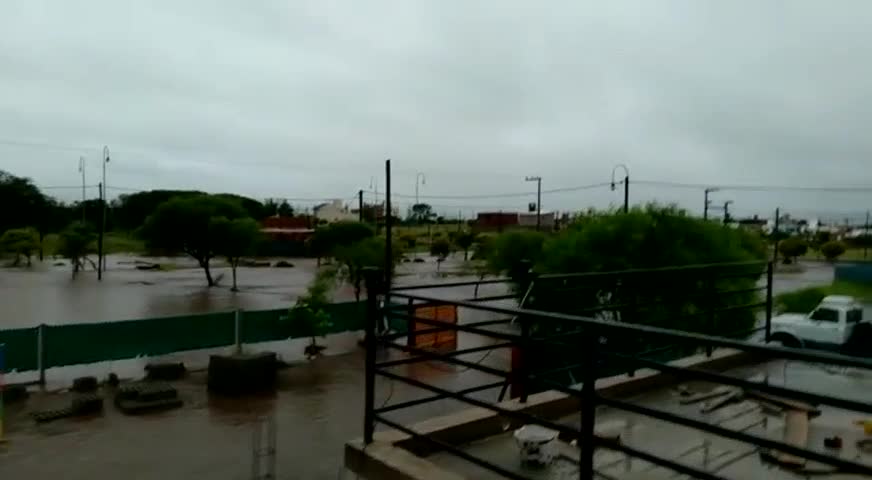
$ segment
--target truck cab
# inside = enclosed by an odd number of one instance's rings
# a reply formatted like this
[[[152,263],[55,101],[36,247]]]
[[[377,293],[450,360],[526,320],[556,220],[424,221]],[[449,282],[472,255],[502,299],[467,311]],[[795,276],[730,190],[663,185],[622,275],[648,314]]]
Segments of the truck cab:
[[[863,306],[852,297],[846,296],[833,295],[825,297],[817,307],[807,315],[797,314],[785,314],[776,316],[772,320],[772,328],[771,341],[779,342],[788,347],[801,348],[809,348],[840,351],[849,343],[857,325],[863,321]]]

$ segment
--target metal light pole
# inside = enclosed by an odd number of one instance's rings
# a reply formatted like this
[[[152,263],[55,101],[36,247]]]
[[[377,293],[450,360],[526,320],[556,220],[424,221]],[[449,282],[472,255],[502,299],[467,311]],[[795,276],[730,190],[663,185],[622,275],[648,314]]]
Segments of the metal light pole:
[[[108,146],[103,146],[102,165],[102,173],[103,179],[102,183],[103,193],[102,217],[100,239],[101,239],[99,257],[100,266],[98,268],[98,279],[102,279],[102,272],[106,270],[106,259],[103,250],[103,239],[105,235],[107,216],[108,192],[106,180],[106,167],[110,160],[109,150]]]
[[[420,204],[419,197],[419,185],[426,185],[426,178],[424,174],[420,172],[416,174],[415,185],[415,201],[416,205]]]
[[[870,239],[869,236],[869,231],[870,213],[871,212],[867,211],[865,220],[864,229],[864,238],[863,242],[864,248],[864,261],[868,256],[868,247]]]
[[[86,168],[86,164],[84,156],[80,156],[79,161],[79,172],[81,173],[82,183],[82,221],[85,222],[86,220],[86,174],[85,172]]]
[[[728,224],[730,219],[729,212],[729,205],[733,203],[733,201],[731,200],[726,200],[724,204],[723,209],[724,212],[723,217],[723,221],[724,225]]]
[[[537,190],[536,215],[536,229],[538,232],[541,228],[541,176],[527,176],[524,181],[533,181],[537,182]]]
[[[618,168],[623,169],[625,174],[623,182],[624,188],[624,202],[623,209],[624,213],[628,213],[629,207],[629,171],[627,166],[623,164],[618,164],[613,167],[611,178],[611,190],[614,191],[616,187],[615,178],[615,174]]]
[[[704,190],[704,210],[703,219],[706,220],[708,219],[708,211],[710,203],[709,196],[710,193],[719,191],[719,189],[714,187],[709,187]]]

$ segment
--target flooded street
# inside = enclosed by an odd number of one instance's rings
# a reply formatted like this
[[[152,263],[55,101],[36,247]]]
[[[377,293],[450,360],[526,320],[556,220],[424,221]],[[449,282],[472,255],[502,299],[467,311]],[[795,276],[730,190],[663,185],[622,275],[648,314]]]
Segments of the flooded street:
[[[277,427],[277,479],[353,479],[341,469],[344,442],[361,436],[364,392],[363,352],[357,346],[360,332],[334,335],[327,342],[329,355],[312,362],[299,361],[280,373],[279,392],[269,397],[229,400],[208,396],[204,371],[199,371],[176,383],[185,407],[166,413],[136,417],[122,416],[111,404],[111,392],[103,392],[108,401],[103,415],[84,420],[62,420],[38,426],[28,416],[34,410],[60,407],[70,400],[67,393],[36,394],[27,403],[9,406],[8,443],[0,451],[0,478],[61,478],[75,480],[100,480],[120,477],[161,480],[199,478],[250,479],[253,429],[261,417],[274,417]],[[226,274],[219,287],[207,289],[201,269],[181,268],[171,271],[139,271],[125,258],[115,259],[102,284],[90,273],[72,281],[67,267],[53,267],[40,271],[4,270],[0,274],[0,299],[7,307],[0,328],[118,320],[237,309],[261,309],[287,307],[304,291],[316,268],[313,259],[293,260],[294,268],[239,268],[240,293],[228,290],[229,269],[216,268],[214,275]],[[433,362],[396,367],[397,372],[453,391],[497,380],[480,372]],[[48,370],[49,390],[68,386],[73,377],[83,375],[105,376],[111,370],[126,378],[139,378],[149,357]],[[832,269],[814,265],[802,274],[776,274],[775,293],[832,281]],[[435,275],[435,264],[403,264],[397,284],[452,282],[473,278]],[[390,413],[397,421],[410,422],[466,408],[460,403],[446,400]],[[378,379],[376,405],[400,402],[429,395],[406,385]],[[246,352],[271,350],[293,360],[300,360],[306,339],[246,345]],[[510,356],[506,349],[485,353],[471,353],[459,358],[507,370]],[[160,360],[181,360],[196,368],[206,365],[208,355],[227,348],[172,354]],[[422,289],[419,293],[451,298],[472,298],[472,287]],[[458,348],[468,348],[494,342],[478,335],[460,334]],[[490,313],[460,309],[461,324],[493,318]],[[482,287],[479,296],[505,293],[504,285]],[[499,388],[474,394],[483,400],[496,401]],[[346,286],[337,291],[337,300],[350,300],[354,293]]]

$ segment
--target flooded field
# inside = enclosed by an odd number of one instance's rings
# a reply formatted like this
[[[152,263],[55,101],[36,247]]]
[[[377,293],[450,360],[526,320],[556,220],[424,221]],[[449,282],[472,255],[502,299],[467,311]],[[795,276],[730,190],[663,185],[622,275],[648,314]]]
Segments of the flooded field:
[[[4,305],[4,314],[0,320],[0,329],[31,326],[42,324],[61,324],[110,321],[201,313],[239,309],[252,310],[288,307],[305,291],[316,270],[315,259],[290,259],[294,268],[259,267],[255,268],[239,267],[238,272],[239,292],[230,291],[230,268],[218,266],[213,269],[213,275],[221,280],[216,287],[208,288],[202,270],[186,259],[170,259],[178,268],[171,271],[142,271],[135,268],[133,257],[110,257],[109,268],[102,281],[98,283],[95,272],[85,272],[72,280],[69,266],[52,266],[51,261],[32,269],[0,269],[0,304]],[[419,264],[404,264],[398,269],[397,284],[460,281],[456,275],[437,276],[435,262]],[[334,295],[337,301],[353,300],[353,292],[349,286],[341,286]],[[443,272],[456,270],[460,263],[448,261],[442,267]],[[167,259],[146,259],[155,262]]]
[[[277,479],[320,479],[355,478],[340,469],[344,442],[361,435],[363,406],[363,354],[356,345],[360,333],[334,335],[327,343],[329,356],[310,362],[300,362],[281,373],[279,393],[271,397],[236,400],[213,399],[206,393],[204,373],[198,372],[176,385],[186,405],[177,411],[142,417],[125,417],[107,403],[105,414],[86,420],[65,420],[37,426],[28,416],[32,410],[61,406],[70,400],[66,393],[37,394],[25,404],[10,407],[9,442],[0,449],[0,478],[54,478],[99,480],[125,476],[138,479],[250,478],[253,429],[261,417],[274,417],[277,427]],[[290,306],[306,287],[316,270],[314,260],[293,260],[294,268],[239,268],[240,292],[229,291],[229,269],[216,268],[214,275],[226,275],[219,287],[206,288],[202,270],[185,265],[173,271],[139,271],[131,264],[132,258],[114,258],[102,283],[90,272],[72,281],[68,267],[48,267],[26,270],[0,270],[0,300],[5,307],[0,328],[53,324],[107,321],[238,309],[264,309]],[[495,380],[479,372],[429,362],[402,367],[401,373],[453,390]],[[66,386],[74,376],[117,372],[124,378],[138,378],[148,358],[48,370],[49,390]],[[832,268],[813,266],[801,274],[776,274],[775,292],[832,282]],[[452,282],[473,277],[436,276],[434,263],[402,265],[397,284]],[[412,421],[464,408],[454,401],[441,401],[394,413],[397,420]],[[376,405],[412,399],[427,395],[400,383],[378,382]],[[301,358],[304,339],[246,346],[247,351],[271,349],[292,360]],[[474,353],[460,358],[500,368],[508,368],[508,351],[502,350],[489,354]],[[222,349],[174,354],[163,358],[183,361],[198,368],[204,366],[209,354]],[[451,298],[472,297],[472,287],[421,290],[422,294]],[[493,340],[461,333],[458,348],[474,347]],[[461,323],[482,320],[483,313],[460,312]],[[482,287],[481,296],[505,293],[505,286]],[[353,299],[353,292],[346,287],[337,291],[337,300]],[[496,400],[498,390],[476,393],[481,399]],[[458,268],[447,261],[441,269]]]

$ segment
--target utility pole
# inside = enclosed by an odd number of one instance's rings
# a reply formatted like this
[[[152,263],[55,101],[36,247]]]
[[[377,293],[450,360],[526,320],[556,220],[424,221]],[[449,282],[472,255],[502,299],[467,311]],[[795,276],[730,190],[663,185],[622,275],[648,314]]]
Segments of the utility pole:
[[[82,156],[80,156],[79,161],[79,172],[81,173],[82,185],[82,221],[85,222],[86,220],[86,175],[85,171],[86,167],[85,158]]]
[[[98,280],[102,280],[103,264],[103,247],[104,233],[103,229],[100,229],[98,237],[98,263],[97,268]],[[99,197],[101,202],[105,201],[104,200],[104,184],[100,182],[98,186],[99,192]]]
[[[779,234],[780,208],[776,208],[775,215],[775,219],[773,231],[772,233],[774,240],[773,259],[773,263],[777,263],[778,257],[778,249],[779,239],[778,232]]]
[[[109,150],[108,146],[104,146],[103,151],[103,157],[102,168],[103,180],[102,184],[103,188],[102,201],[102,222],[100,238],[104,237],[106,228],[108,196],[106,178],[106,165],[110,162]],[[103,262],[102,269],[106,270],[105,256],[102,255],[102,247],[101,245],[101,252],[100,261]],[[98,279],[102,279],[102,275],[98,275]]]
[[[415,187],[415,201],[416,205],[420,204],[419,197],[419,185],[426,185],[426,178],[424,174],[420,172],[416,174]]]
[[[364,222],[364,208],[363,195],[363,191],[361,188],[358,193],[358,202],[359,217],[358,219],[360,223]]]
[[[629,209],[629,171],[627,166],[623,164],[618,164],[613,167],[611,179],[611,190],[614,191],[616,187],[615,174],[618,168],[623,169],[625,174],[623,182],[624,190],[624,200],[623,209],[624,213],[628,213]]]
[[[708,219],[708,212],[710,204],[709,193],[716,192],[720,189],[712,187],[704,189],[704,206],[703,219],[706,220]]]
[[[868,256],[868,245],[870,240],[869,235],[869,231],[870,213],[867,209],[864,227],[864,238],[863,242],[864,246],[864,261]]]
[[[385,163],[386,189],[386,195],[385,228],[386,232],[385,251],[385,266],[384,270],[385,278],[385,283],[384,287],[386,292],[390,290],[393,264],[392,261],[393,256],[392,247],[392,229],[393,223],[391,201],[391,160],[387,159]],[[385,305],[389,305],[389,300],[385,299]]]
[[[724,202],[723,210],[724,212],[723,216],[723,220],[724,226],[728,224],[730,219],[729,212],[729,205],[734,202],[732,200],[728,200]]]
[[[541,230],[541,180],[542,180],[540,176],[526,176],[524,181],[533,181],[537,182],[537,191],[536,214],[536,229],[537,231]]]

